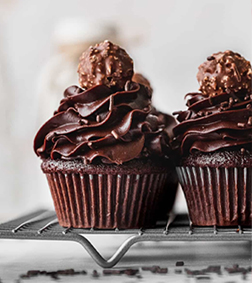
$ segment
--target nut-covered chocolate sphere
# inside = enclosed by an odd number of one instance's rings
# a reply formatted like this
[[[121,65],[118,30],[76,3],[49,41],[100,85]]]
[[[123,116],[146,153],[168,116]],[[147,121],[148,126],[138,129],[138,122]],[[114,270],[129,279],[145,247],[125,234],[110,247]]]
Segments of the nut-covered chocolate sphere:
[[[79,82],[81,87],[88,89],[96,85],[100,85],[102,84],[112,88],[120,90],[124,88],[126,82],[132,78],[133,74],[133,61],[126,52],[125,50],[107,40],[90,48],[81,55],[79,64],[78,68],[79,78]]]
[[[204,94],[208,96],[213,96],[218,95],[225,92],[229,93],[232,92],[236,92],[242,89],[247,90],[250,94],[251,90],[251,63],[239,54],[228,50],[228,51],[216,53],[208,57],[206,62],[205,62],[199,66],[199,70],[197,75],[197,79],[200,84],[199,90]]]

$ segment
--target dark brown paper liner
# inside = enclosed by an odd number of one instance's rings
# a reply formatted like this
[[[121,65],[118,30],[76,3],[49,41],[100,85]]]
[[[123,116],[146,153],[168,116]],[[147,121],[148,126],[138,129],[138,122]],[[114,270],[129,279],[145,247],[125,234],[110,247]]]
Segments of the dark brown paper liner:
[[[122,229],[133,228],[139,228],[154,225],[156,218],[156,208],[163,191],[167,178],[168,173],[152,174],[133,174],[129,175],[119,174],[115,175],[105,174],[92,174],[72,173],[64,174],[60,172],[54,172],[50,173],[46,173],[56,212],[60,225],[66,227],[111,229],[118,228]]]
[[[225,226],[237,226],[235,225],[251,226],[252,216],[251,206],[252,178],[252,167],[242,168],[222,168],[200,167],[176,167],[178,177],[183,189],[187,203],[190,217],[193,224],[199,226],[208,226],[212,225]]]

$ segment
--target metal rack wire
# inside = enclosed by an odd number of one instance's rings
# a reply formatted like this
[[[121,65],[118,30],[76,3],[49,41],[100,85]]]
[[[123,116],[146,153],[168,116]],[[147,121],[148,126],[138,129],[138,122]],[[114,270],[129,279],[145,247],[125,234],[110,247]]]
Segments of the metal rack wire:
[[[101,267],[108,268],[112,267],[117,264],[129,249],[133,245],[138,242],[151,241],[251,241],[252,229],[240,226],[234,227],[218,227],[214,226],[208,227],[194,227],[186,214],[170,215],[167,222],[158,222],[155,228],[147,229],[134,229],[122,230],[118,229],[110,230],[86,229],[63,228],[59,225],[54,211],[41,210],[27,215],[0,225],[0,238],[7,239],[42,240],[69,241],[74,241],[80,243],[90,255]],[[109,234],[113,235],[124,234],[128,234],[129,236],[109,259],[105,259],[87,238],[86,236],[91,234]]]

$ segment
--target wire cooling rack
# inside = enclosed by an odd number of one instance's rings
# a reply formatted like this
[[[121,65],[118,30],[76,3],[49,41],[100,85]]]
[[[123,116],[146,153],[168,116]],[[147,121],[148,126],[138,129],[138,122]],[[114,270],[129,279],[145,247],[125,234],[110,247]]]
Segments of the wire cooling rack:
[[[167,222],[158,222],[155,228],[147,229],[133,229],[121,230],[117,229],[111,230],[89,229],[84,229],[64,228],[59,225],[55,212],[46,210],[40,210],[38,211],[2,224],[0,224],[0,238],[7,239],[42,240],[69,241],[74,241],[80,243],[90,255],[101,267],[108,268],[112,267],[117,264],[129,249],[133,245],[138,242],[151,241],[251,241],[252,229],[240,226],[234,227],[218,227],[214,226],[208,227],[193,227],[187,214],[170,215]],[[87,238],[86,236],[92,234],[114,235],[123,234],[128,234],[129,236],[109,259],[105,259]]]

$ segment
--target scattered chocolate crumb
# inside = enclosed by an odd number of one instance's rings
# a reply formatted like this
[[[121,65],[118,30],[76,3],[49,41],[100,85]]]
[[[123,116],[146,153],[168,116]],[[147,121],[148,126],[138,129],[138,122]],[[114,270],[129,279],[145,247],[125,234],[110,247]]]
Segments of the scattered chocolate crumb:
[[[73,269],[67,269],[65,270],[58,270],[57,273],[61,275],[72,275],[78,273]]]
[[[84,270],[83,270],[79,273],[82,274],[86,275],[88,273]]]
[[[100,274],[96,271],[98,270],[93,270],[92,275],[92,277],[96,278],[100,277]]]
[[[157,273],[162,274],[167,274],[168,272],[168,268],[158,268],[157,271]]]
[[[158,266],[152,266],[150,269],[151,272],[153,273],[157,273],[157,271],[161,268]]]
[[[145,271],[151,271],[153,273],[165,274],[168,273],[168,268],[162,268],[159,266],[154,265],[156,266],[146,267],[142,267],[142,270]]]
[[[40,274],[40,271],[38,270],[30,270],[27,272],[27,276],[31,277],[36,276]]]
[[[225,267],[225,269],[229,274],[238,273],[243,273],[243,274],[247,272],[247,269],[243,268],[240,268],[239,265],[235,264],[236,265],[232,265],[234,266],[230,268],[231,267]]]
[[[39,272],[41,273],[39,274],[44,275],[48,273],[44,270]]]
[[[49,271],[49,272],[44,270],[40,271],[41,270],[30,270],[25,274],[21,274],[20,277],[22,279],[29,278],[37,276],[45,275],[46,276],[50,276],[51,278],[56,280],[59,279],[59,276],[65,276],[72,275],[70,276],[82,274],[85,275],[88,273],[84,270],[80,271],[76,271],[73,269],[64,269],[66,270]]]
[[[130,276],[135,276],[138,272],[139,274],[139,269],[124,269],[120,270],[116,269],[104,269],[103,271],[103,275],[107,276],[108,275],[120,275],[124,274]]]
[[[133,276],[137,274],[139,271],[139,269],[127,269],[122,271],[124,272],[123,273],[129,276]]]
[[[199,270],[192,270],[185,268],[185,271],[187,275],[193,276],[206,275],[208,273],[217,273],[215,274],[221,275],[221,266],[208,266],[207,268]],[[208,277],[206,276],[200,276],[203,277]],[[199,278],[198,276],[197,278]]]
[[[184,262],[182,261],[177,261],[176,264],[176,266],[184,266]]]

